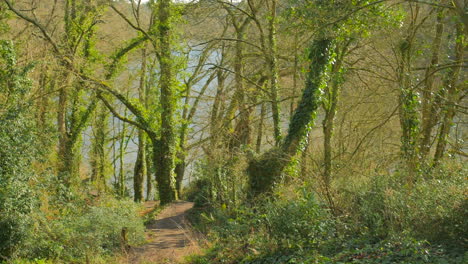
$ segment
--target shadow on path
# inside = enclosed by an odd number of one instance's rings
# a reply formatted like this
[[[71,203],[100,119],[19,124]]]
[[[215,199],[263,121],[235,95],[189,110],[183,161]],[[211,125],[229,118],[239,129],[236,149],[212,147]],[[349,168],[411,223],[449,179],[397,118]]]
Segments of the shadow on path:
[[[165,208],[147,227],[146,234],[148,243],[140,247],[133,249],[128,263],[136,264],[139,263],[179,263],[185,256],[197,253],[199,249],[197,241],[188,224],[185,218],[187,211],[193,207],[193,203],[180,201],[172,204]]]

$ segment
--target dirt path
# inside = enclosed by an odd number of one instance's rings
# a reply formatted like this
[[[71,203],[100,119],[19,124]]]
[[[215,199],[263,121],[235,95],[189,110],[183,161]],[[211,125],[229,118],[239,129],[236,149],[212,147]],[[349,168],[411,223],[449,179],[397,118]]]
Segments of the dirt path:
[[[193,207],[193,203],[189,202],[175,202],[163,210],[156,218],[154,222],[147,226],[146,232],[148,243],[141,247],[133,249],[133,252],[130,263],[134,264],[165,263],[178,263],[183,260],[185,256],[199,252],[198,244],[185,218],[186,212]],[[148,207],[153,205],[148,203]]]

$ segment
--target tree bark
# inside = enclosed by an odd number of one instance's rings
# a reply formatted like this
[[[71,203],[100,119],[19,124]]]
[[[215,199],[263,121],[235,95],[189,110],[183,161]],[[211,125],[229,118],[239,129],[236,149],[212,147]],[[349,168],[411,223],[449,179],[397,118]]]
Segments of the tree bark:
[[[456,106],[460,99],[460,88],[458,82],[461,70],[463,65],[465,42],[465,36],[463,30],[463,24],[459,23],[457,26],[455,53],[456,66],[453,67],[449,73],[448,78],[446,84],[447,94],[446,103],[444,107],[442,123],[440,127],[438,135],[438,139],[436,149],[434,156],[434,164],[437,165],[442,158],[445,152],[447,145],[448,139],[453,122],[456,112]]]
[[[139,202],[143,201],[144,197],[144,179],[147,174],[146,157],[146,153],[145,140],[143,131],[139,131],[138,135],[139,141],[137,158],[135,163],[134,172],[134,179],[133,183],[134,191],[134,201]]]
[[[161,0],[159,3],[159,8],[158,12],[159,22],[160,66],[160,91],[161,89],[160,103],[162,108],[161,123],[161,135],[160,146],[153,144],[158,153],[155,156],[155,164],[157,164],[156,179],[158,183],[160,201],[161,205],[168,204],[177,198],[175,187],[174,175],[175,159],[175,151],[176,143],[174,118],[176,102],[173,85],[173,68],[171,40],[171,0]]]
[[[281,177],[283,170],[295,155],[302,150],[301,142],[308,136],[311,127],[311,123],[315,120],[316,112],[320,102],[320,90],[325,77],[324,77],[329,65],[330,59],[330,51],[333,42],[329,39],[321,39],[313,42],[310,50],[309,57],[311,62],[305,88],[300,102],[290,123],[288,133],[280,147],[276,147],[268,151],[256,159],[250,160],[247,171],[249,177],[250,187],[250,194],[253,198],[261,194],[270,192]]]
[[[280,143],[281,139],[280,112],[278,96],[278,70],[277,51],[276,28],[277,21],[276,16],[276,8],[277,0],[271,0],[271,12],[269,20],[269,34],[270,56],[269,61],[270,75],[271,97],[272,103],[271,101],[273,123],[274,131],[274,136],[277,147]]]
[[[400,59],[397,71],[399,90],[399,117],[402,134],[401,139],[401,151],[402,159],[406,164],[408,171],[408,182],[410,183],[414,180],[414,175],[418,169],[418,146],[417,146],[419,134],[419,120],[417,108],[418,104],[418,95],[415,91],[412,83],[411,66],[413,54],[413,48],[416,26],[414,17],[408,29],[407,37],[400,43],[399,50],[399,59]],[[419,9],[416,5],[416,14]]]
[[[144,132],[141,128],[138,131],[138,138],[139,142],[138,147],[138,154],[135,165],[134,170],[134,201],[139,202],[143,201],[144,197],[144,181],[147,174],[146,151],[146,140]],[[139,96],[139,100],[141,104],[146,106],[146,98],[147,94],[145,90],[146,76],[146,48],[143,47],[141,57],[141,68],[139,86],[138,90]]]
[[[420,157],[423,162],[425,160],[431,148],[432,131],[437,122],[438,118],[436,114],[438,106],[437,102],[434,98],[433,94],[436,68],[439,63],[439,52],[441,44],[444,27],[442,20],[443,18],[443,11],[439,11],[437,18],[436,32],[432,46],[432,55],[430,63],[425,75],[425,88],[422,93],[422,107],[421,128],[420,153]]]
[[[350,40],[347,40],[342,47],[336,49],[337,57],[335,62],[332,66],[331,72],[332,74],[332,79],[325,89],[324,94],[323,106],[325,114],[323,122],[323,129],[324,139],[323,143],[324,147],[324,167],[323,178],[327,196],[331,206],[332,202],[330,192],[331,187],[332,169],[332,165],[333,159],[332,155],[333,151],[332,146],[332,141],[334,130],[334,124],[338,103],[339,101],[340,87],[343,81],[342,71],[342,67],[345,55],[351,42]]]

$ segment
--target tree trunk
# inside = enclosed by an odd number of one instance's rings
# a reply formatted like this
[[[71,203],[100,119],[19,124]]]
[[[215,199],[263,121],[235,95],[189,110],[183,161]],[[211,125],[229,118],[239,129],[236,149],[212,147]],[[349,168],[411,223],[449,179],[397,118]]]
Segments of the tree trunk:
[[[444,12],[440,11],[437,18],[436,32],[432,46],[432,56],[430,64],[425,75],[425,88],[422,93],[422,106],[421,131],[420,152],[421,161],[425,160],[430,150],[431,146],[432,131],[437,122],[438,118],[435,114],[437,111],[437,103],[433,95],[433,88],[436,75],[435,74],[435,70],[439,63],[439,54],[444,28],[442,21]]]
[[[161,123],[161,134],[160,147],[153,141],[153,146],[158,153],[155,153],[155,164],[157,164],[156,180],[158,184],[160,200],[161,205],[169,203],[177,198],[174,179],[175,155],[175,149],[176,145],[174,117],[176,105],[173,83],[173,67],[171,41],[171,0],[161,0],[159,3],[159,8],[158,12],[159,20],[160,64],[160,88],[161,92],[160,99],[160,103],[162,108]]]
[[[291,121],[296,107],[295,98],[297,93],[298,73],[299,69],[298,64],[299,64],[298,43],[298,34],[299,33],[295,32],[294,37],[294,56],[293,77],[293,81],[292,94],[290,103],[289,116],[289,117]]]
[[[139,142],[138,147],[138,153],[134,169],[134,202],[140,202],[144,200],[144,180],[147,174],[146,151],[146,141],[144,132],[139,128],[138,135]],[[147,94],[145,90],[146,76],[146,48],[143,47],[141,56],[142,60],[141,65],[139,86],[138,90],[139,94],[139,100],[141,104],[146,106],[146,98]]]
[[[270,74],[271,98],[272,113],[274,132],[274,136],[277,147],[280,143],[281,139],[280,116],[280,113],[278,95],[278,72],[277,51],[276,28],[277,21],[276,16],[276,8],[277,0],[271,0],[271,16],[269,19],[269,32],[270,54],[269,62]]]
[[[236,100],[239,106],[239,120],[236,125],[233,141],[235,141],[231,144],[231,148],[239,147],[241,145],[247,145],[251,143],[251,133],[250,120],[251,110],[248,105],[246,101],[246,94],[243,74],[244,62],[243,56],[244,50],[244,45],[242,42],[244,39],[244,28],[240,29],[237,29],[237,39],[235,49],[236,52],[234,65],[235,77],[236,89],[235,96],[234,100]]]
[[[456,112],[456,105],[460,99],[460,90],[458,82],[461,70],[463,65],[465,42],[465,37],[463,33],[463,26],[460,22],[457,26],[457,37],[455,49],[455,55],[456,65],[451,70],[448,75],[448,78],[446,84],[447,94],[446,103],[444,107],[442,123],[439,130],[438,137],[437,145],[434,157],[434,164],[437,165],[440,161],[444,154],[447,146],[447,142]]]
[[[257,153],[260,153],[261,149],[263,134],[264,121],[265,117],[266,111],[265,103],[261,103],[260,118],[257,131],[256,150]]]
[[[68,84],[70,83],[69,76],[66,72],[63,77],[66,85],[62,86],[59,92],[58,104],[57,109],[57,123],[59,136],[58,149],[58,175],[64,185],[68,186],[70,183],[70,177],[68,169],[69,167],[69,158],[67,155],[67,150],[69,143],[69,136],[67,131],[66,116],[66,110],[68,106]]]
[[[121,138],[119,146],[119,193],[121,197],[125,197],[126,187],[126,178],[124,168],[124,163],[125,149],[124,145],[125,145],[126,130],[126,126],[127,126],[125,122],[123,122],[122,125],[121,135],[120,136]],[[126,116],[126,111],[125,109],[124,116]]]
[[[333,202],[331,198],[330,190],[331,188],[332,166],[333,159],[332,156],[332,139],[334,131],[334,122],[337,111],[337,108],[339,99],[340,87],[343,81],[342,78],[342,67],[345,55],[351,42],[349,41],[344,42],[341,49],[336,48],[337,57],[335,62],[332,66],[332,79],[325,89],[324,94],[325,99],[323,101],[325,116],[323,122],[322,121],[323,126],[324,142],[323,140],[324,148],[324,170],[323,177],[326,194],[331,206]]]
[[[185,154],[181,153],[178,158],[179,158],[179,162],[176,166],[175,168],[176,180],[176,190],[179,198],[180,196],[181,198],[183,183],[183,181],[185,173],[186,164],[185,160],[186,158]]]
[[[222,69],[217,69],[217,88],[216,93],[211,111],[210,122],[210,149],[213,150],[217,148],[219,138],[224,134],[224,130],[220,131],[221,127],[221,120],[220,116],[222,116],[222,100],[224,96],[224,88],[225,88],[224,84],[226,77]]]
[[[399,113],[401,129],[402,131],[401,144],[402,157],[406,164],[408,171],[408,182],[412,182],[414,175],[418,169],[417,147],[419,122],[417,109],[418,103],[418,96],[412,85],[411,74],[411,68],[412,48],[414,36],[411,32],[408,37],[400,44],[400,63],[398,67],[398,83],[400,91],[399,98]]]
[[[311,125],[315,118],[317,109],[320,102],[320,88],[324,80],[330,61],[330,50],[332,47],[332,41],[328,39],[322,39],[313,42],[310,50],[309,57],[311,63],[304,91],[300,102],[290,123],[288,133],[280,147],[274,148],[260,156],[258,159],[254,159],[250,161],[247,171],[250,183],[250,190],[249,194],[254,197],[271,191],[275,183],[279,180],[284,169],[291,160],[293,156],[300,152],[302,148],[301,144],[309,133]]]
[[[107,170],[106,170],[108,163],[108,157],[106,149],[107,137],[108,112],[104,105],[99,105],[96,118],[93,127],[93,137],[91,156],[91,166],[92,172],[91,177],[91,181],[96,185],[98,192],[104,191],[107,189],[106,180]]]
[[[151,170],[152,172],[152,161],[150,153],[148,151],[148,147],[147,145],[146,160],[146,166],[147,168],[146,173],[146,201],[148,201],[152,200],[153,184],[153,180]]]
[[[139,131],[138,135],[139,141],[137,158],[135,163],[134,172],[134,201],[139,202],[143,201],[144,197],[144,181],[146,174],[147,176],[146,155],[145,138],[143,131]]]

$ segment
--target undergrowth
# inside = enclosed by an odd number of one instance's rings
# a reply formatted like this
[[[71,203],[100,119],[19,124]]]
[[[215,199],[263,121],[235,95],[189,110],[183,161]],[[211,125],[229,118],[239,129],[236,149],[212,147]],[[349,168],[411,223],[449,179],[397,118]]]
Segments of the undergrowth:
[[[67,201],[49,201],[50,204],[32,212],[29,218],[31,223],[30,228],[24,231],[25,238],[18,247],[7,263],[106,263],[106,259],[122,251],[128,245],[136,245],[144,243],[144,221],[138,214],[142,207],[130,200],[118,200],[114,198],[105,196],[92,200],[76,196]],[[127,241],[123,241],[122,234],[124,228],[127,232]]]
[[[366,180],[356,181],[352,184],[345,179],[337,180],[334,184],[334,210],[326,203],[319,199],[318,190],[312,186],[296,186],[294,194],[283,195],[279,192],[260,203],[253,204],[250,200],[239,206],[232,206],[202,197],[196,197],[196,191],[192,189],[192,196],[200,208],[192,213],[191,219],[197,229],[207,234],[211,245],[202,256],[192,256],[187,263],[384,263],[467,263],[468,257],[466,250],[468,243],[466,232],[468,215],[466,167],[452,164],[422,174],[411,186],[405,185],[406,174],[402,171],[387,175],[378,175]],[[201,178],[205,183],[209,178]],[[201,195],[207,191],[199,190]],[[210,186],[205,184],[197,186]]]

